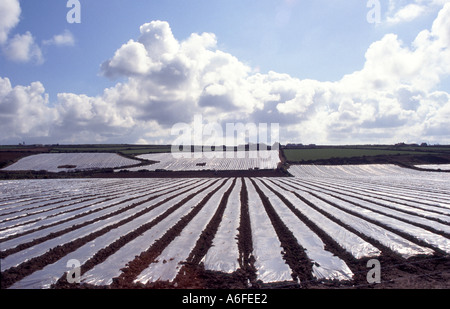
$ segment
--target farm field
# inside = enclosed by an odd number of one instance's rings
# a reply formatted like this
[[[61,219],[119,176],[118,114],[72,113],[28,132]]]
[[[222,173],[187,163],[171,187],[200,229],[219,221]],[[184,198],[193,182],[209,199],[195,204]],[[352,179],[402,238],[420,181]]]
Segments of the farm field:
[[[450,163],[450,147],[446,146],[422,146],[404,145],[400,146],[394,145],[377,145],[361,146],[344,146],[340,147],[332,146],[321,146],[285,147],[281,150],[287,162],[294,164],[328,164],[331,162],[334,164],[345,164],[382,163],[387,164],[391,163],[400,164],[411,166],[425,164],[446,164]]]
[[[367,156],[387,155],[408,154],[415,154],[419,153],[415,151],[399,150],[368,149],[336,149],[332,148],[328,149],[318,148],[314,148],[312,149],[285,149],[284,152],[286,157],[288,161],[296,162],[313,160],[328,159],[335,157],[338,158],[356,157]]]
[[[116,154],[131,158],[135,155],[149,153],[157,153],[164,152],[168,153],[171,149],[171,145],[137,145],[117,144],[119,145],[111,144],[90,144],[86,145],[0,145],[0,168],[13,164],[21,159],[34,154],[81,154],[85,153],[98,154],[107,153],[112,154]]]
[[[450,287],[450,174],[411,170],[392,165],[310,166],[291,166],[290,171],[295,177],[266,178],[262,177],[242,178],[62,179],[0,181],[0,230],[1,288],[48,288],[75,287],[102,288],[250,288],[293,287],[312,288],[335,287],[373,287],[367,281],[367,260],[376,259],[381,263],[381,283],[375,287]],[[67,282],[67,273],[73,269],[74,261],[80,265],[80,284]]]
[[[271,151],[237,151],[211,152],[199,153],[197,158],[195,153],[187,153],[187,157],[183,157],[183,153],[160,153],[146,154],[137,156],[137,158],[159,162],[154,164],[125,169],[131,171],[147,170],[152,171],[159,170],[182,171],[218,170],[238,170],[261,169],[276,169],[279,162],[280,162],[279,151],[275,150]]]
[[[44,170],[48,172],[64,172],[90,170],[108,168],[116,168],[140,164],[142,161],[126,158],[114,153],[42,153],[24,157],[17,162],[3,169],[5,171],[37,171]]]

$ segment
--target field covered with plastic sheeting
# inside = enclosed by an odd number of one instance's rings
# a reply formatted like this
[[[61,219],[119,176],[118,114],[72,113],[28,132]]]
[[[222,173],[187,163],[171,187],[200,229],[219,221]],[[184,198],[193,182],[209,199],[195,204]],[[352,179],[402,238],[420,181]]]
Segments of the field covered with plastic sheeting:
[[[448,175],[442,174],[442,177],[436,173],[428,173],[420,171],[401,167],[397,165],[389,164],[363,164],[359,165],[292,165],[289,170],[292,175],[302,178],[309,177],[341,178],[356,177],[378,177],[382,176],[387,177],[398,177],[413,176],[417,177],[430,176],[433,180],[444,177],[444,179],[448,179]]]
[[[39,171],[44,170],[48,172],[63,172],[79,170],[79,171],[86,170],[123,167],[135,165],[141,163],[141,161],[126,158],[114,153],[46,153],[42,154],[38,154],[26,157],[21,159],[17,162],[3,169],[5,171]]]
[[[101,287],[124,288],[140,287],[157,288],[209,288],[367,286],[368,261],[375,259],[381,263],[382,286],[398,286],[405,283],[421,287],[426,286],[448,287],[450,261],[450,174],[415,171],[388,165],[371,166],[292,166],[289,171],[297,177],[249,178],[197,178],[18,180],[0,182],[0,248],[2,288]]]
[[[218,170],[238,170],[261,169],[276,169],[279,162],[280,162],[279,151],[273,150],[264,151],[260,150],[258,151],[219,151],[199,153],[157,153],[140,155],[138,158],[159,162],[150,165],[126,169],[130,171],[146,170],[153,171],[157,170],[180,171]]]

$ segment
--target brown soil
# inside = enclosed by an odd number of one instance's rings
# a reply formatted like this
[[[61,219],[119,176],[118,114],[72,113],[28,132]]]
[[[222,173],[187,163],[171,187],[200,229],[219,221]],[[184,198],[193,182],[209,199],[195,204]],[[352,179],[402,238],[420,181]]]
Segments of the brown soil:
[[[111,169],[103,170],[97,170],[77,172],[66,172],[54,173],[43,171],[0,171],[0,179],[58,179],[81,178],[220,178],[243,177],[286,177],[290,176],[285,169],[279,168],[280,169],[264,170],[246,170],[214,171],[210,170],[202,171],[141,171],[133,172],[127,171],[115,172]]]
[[[28,148],[30,149],[10,150],[4,150],[0,149],[0,168],[6,167],[6,166],[18,161],[20,159],[30,155],[48,152],[48,148]]]
[[[111,173],[101,173],[96,175],[96,177],[115,178],[185,178],[218,178],[245,177],[286,177],[287,173],[284,172],[280,169],[274,169],[272,170],[244,170],[226,171],[228,170],[212,171],[208,170],[202,171],[164,171],[130,172],[118,172],[111,175]]]

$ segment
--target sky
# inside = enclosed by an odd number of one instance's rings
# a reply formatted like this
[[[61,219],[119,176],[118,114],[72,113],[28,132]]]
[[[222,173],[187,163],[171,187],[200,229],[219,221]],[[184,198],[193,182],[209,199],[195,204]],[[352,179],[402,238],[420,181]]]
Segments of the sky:
[[[190,135],[199,134],[203,141],[222,143],[227,124],[264,125],[280,128],[276,133],[259,131],[262,141],[264,133],[280,143],[351,144],[418,143],[450,144],[450,0],[277,0],[168,0],[164,1],[84,0],[0,0],[0,144],[57,144],[108,143],[171,144],[178,136],[177,125],[194,128],[200,118],[202,126],[219,124],[212,132],[191,130]]]

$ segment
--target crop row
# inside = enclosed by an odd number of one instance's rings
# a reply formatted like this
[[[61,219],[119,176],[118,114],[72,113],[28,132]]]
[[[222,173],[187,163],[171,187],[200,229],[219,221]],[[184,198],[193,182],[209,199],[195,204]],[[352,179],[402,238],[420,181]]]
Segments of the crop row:
[[[386,183],[379,179],[358,177],[354,178],[290,177],[284,178],[142,179],[110,179],[15,181],[1,182],[0,215],[0,248],[2,288],[46,288],[67,282],[66,273],[71,270],[69,261],[79,261],[81,283],[94,286],[130,287],[135,286],[181,285],[198,277],[227,278],[243,285],[265,283],[290,283],[303,284],[325,280],[353,282],[364,269],[366,259],[388,257],[399,263],[415,257],[447,256],[450,252],[450,200],[442,188],[436,191],[426,186],[416,186],[417,182]]]

